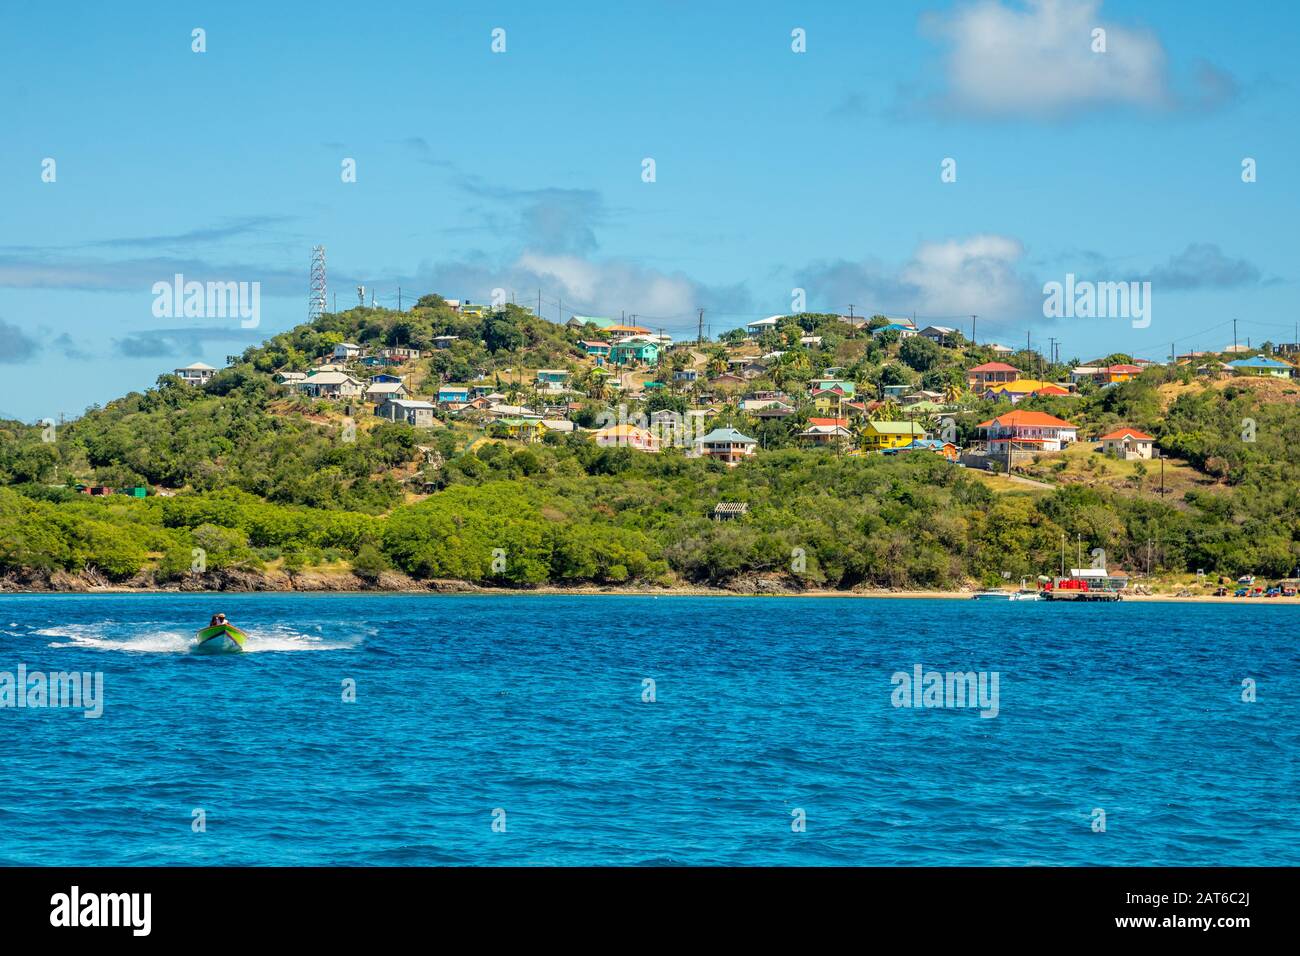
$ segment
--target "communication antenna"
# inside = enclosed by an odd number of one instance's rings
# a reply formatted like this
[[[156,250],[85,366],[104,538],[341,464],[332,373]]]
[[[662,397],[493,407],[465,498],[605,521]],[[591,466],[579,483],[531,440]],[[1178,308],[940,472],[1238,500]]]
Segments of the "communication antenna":
[[[309,322],[319,318],[326,310],[326,292],[327,286],[325,248],[319,245],[312,248],[308,318]]]
[[[365,305],[365,293],[366,291],[364,285],[358,285],[356,289],[359,299],[359,305],[364,308]]]

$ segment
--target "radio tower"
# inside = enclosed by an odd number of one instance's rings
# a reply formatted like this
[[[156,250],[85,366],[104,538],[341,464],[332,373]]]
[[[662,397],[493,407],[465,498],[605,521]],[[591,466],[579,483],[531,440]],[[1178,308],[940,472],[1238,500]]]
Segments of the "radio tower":
[[[325,250],[323,246],[315,246],[312,251],[308,321],[317,320],[326,310],[326,291],[327,287],[325,257]]]

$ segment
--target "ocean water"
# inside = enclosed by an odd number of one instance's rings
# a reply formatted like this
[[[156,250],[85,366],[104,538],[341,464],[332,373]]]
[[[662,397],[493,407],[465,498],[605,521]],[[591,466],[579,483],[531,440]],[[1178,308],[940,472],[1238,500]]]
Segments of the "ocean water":
[[[1087,606],[973,601],[585,596],[267,595],[0,596],[0,672],[101,672],[104,710],[96,720],[73,708],[0,708],[0,864],[849,865],[1300,864],[1300,608],[1262,601],[1221,606],[1138,603]],[[932,670],[998,673],[997,716],[981,717],[979,707],[897,707],[893,674]],[[249,632],[248,654],[212,657],[191,653],[192,634],[219,609]],[[1255,702],[1242,701],[1245,679],[1255,681]]]

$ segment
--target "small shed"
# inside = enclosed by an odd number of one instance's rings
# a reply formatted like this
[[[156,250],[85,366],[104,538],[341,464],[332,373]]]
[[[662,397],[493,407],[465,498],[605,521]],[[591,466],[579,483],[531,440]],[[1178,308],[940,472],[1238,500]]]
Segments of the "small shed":
[[[744,516],[748,511],[748,504],[743,502],[739,503],[733,502],[720,502],[715,505],[712,514],[713,520],[723,521],[724,520],[732,520]]]

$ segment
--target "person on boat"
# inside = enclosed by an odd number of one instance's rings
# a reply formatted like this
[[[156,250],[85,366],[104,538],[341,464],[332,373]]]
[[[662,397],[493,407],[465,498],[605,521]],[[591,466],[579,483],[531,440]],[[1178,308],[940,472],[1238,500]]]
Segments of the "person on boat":
[[[211,627],[228,623],[224,613],[218,613],[213,615],[209,625]]]

